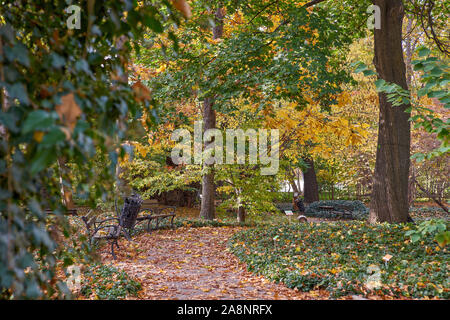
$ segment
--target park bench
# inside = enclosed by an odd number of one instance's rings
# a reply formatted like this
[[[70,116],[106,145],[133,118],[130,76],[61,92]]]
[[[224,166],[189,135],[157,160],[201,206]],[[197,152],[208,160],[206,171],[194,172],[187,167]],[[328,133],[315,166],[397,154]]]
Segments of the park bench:
[[[150,228],[152,221],[155,221],[155,228],[153,229],[158,229],[161,221],[165,219],[170,219],[170,224],[173,229],[174,223],[174,219],[176,215],[175,210],[176,212],[176,206],[161,206],[157,204],[151,204],[147,204],[141,208],[141,212],[137,219],[137,223],[147,222],[147,231],[150,231]]]
[[[66,213],[66,215],[78,216],[78,209],[76,208],[72,208],[74,209],[67,209],[65,213]],[[51,209],[45,209],[44,212],[49,215],[56,213]]]
[[[134,194],[126,198],[120,214],[116,206],[116,213],[117,217],[111,217],[101,220],[97,220],[97,217],[90,217],[90,214],[81,217],[87,229],[90,244],[98,240],[106,240],[110,242],[111,246],[111,253],[114,259],[116,258],[114,247],[119,249],[118,240],[122,233],[128,241],[132,241],[130,236],[136,225],[143,222],[147,222],[147,231],[150,231],[151,222],[155,220],[156,230],[159,226],[160,222],[165,219],[170,219],[171,227],[173,227],[176,206],[161,206],[156,203],[146,204],[142,207],[143,200],[138,194]]]
[[[90,218],[89,215],[83,216],[82,219],[87,229],[90,244],[98,240],[106,240],[110,242],[111,246],[111,253],[114,259],[117,259],[114,250],[115,245],[119,250],[118,239],[122,233],[128,241],[132,241],[130,235],[137,221],[137,217],[140,212],[142,202],[142,198],[136,194],[125,198],[124,204],[120,213],[116,210],[117,217],[111,217],[98,221],[96,216]]]

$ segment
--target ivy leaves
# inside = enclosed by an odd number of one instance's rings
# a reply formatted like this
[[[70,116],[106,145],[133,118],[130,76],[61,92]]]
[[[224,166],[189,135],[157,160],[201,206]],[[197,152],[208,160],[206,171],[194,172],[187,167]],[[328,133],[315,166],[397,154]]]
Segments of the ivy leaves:
[[[244,262],[248,264],[249,269],[276,281],[281,281],[289,287],[305,291],[315,290],[321,288],[329,291],[336,297],[355,294],[396,297],[421,298],[425,296],[448,299],[447,263],[449,258],[447,248],[436,246],[432,234],[426,233],[421,237],[421,243],[414,243],[405,238],[405,231],[410,229],[411,225],[392,225],[384,224],[376,226],[358,222],[350,223],[315,223],[260,227],[238,233],[230,240],[229,248]],[[369,278],[368,267],[375,264],[380,270],[381,282],[378,288],[371,288],[367,282]],[[442,228],[434,224],[427,224],[437,229]]]
[[[9,239],[0,243],[0,279],[10,279],[0,283],[0,297],[12,298],[53,296],[57,291],[63,296],[63,284],[52,281],[56,260],[55,247],[45,228],[49,220],[42,208],[49,208],[58,213],[66,211],[61,203],[60,182],[73,184],[74,195],[92,204],[97,198],[110,196],[118,156],[126,151],[120,145],[120,139],[125,136],[129,116],[137,115],[143,101],[123,79],[127,72],[127,63],[130,59],[132,48],[149,32],[161,33],[165,28],[162,22],[179,21],[169,9],[170,5],[168,1],[146,5],[131,0],[119,1],[88,1],[87,16],[83,10],[81,28],[72,30],[67,27],[66,1],[44,1],[34,2],[20,1],[6,2],[2,7],[2,24],[0,28],[0,87],[1,95],[0,126],[0,239]],[[77,180],[68,170],[63,170],[55,164],[57,159],[65,159],[72,172],[82,171]],[[26,255],[33,257],[39,256],[39,261],[31,259],[35,266],[25,277],[23,272],[31,263],[20,263]],[[93,157],[97,153],[111,156],[103,162],[109,164],[97,167]],[[33,207],[29,199],[33,199],[41,205]]]

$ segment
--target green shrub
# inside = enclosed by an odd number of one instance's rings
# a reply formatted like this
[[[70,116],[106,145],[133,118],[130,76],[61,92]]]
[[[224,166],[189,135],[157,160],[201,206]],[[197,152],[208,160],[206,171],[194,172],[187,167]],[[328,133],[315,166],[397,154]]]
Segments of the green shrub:
[[[442,247],[443,247],[450,242],[450,232],[448,231],[447,222],[441,219],[433,219],[424,221],[417,225],[415,229],[407,231],[405,235],[410,237],[412,242],[415,243],[421,241],[425,237],[429,235],[434,236],[435,241]]]
[[[289,210],[293,211],[293,206],[292,202],[283,202],[279,203],[276,203],[275,205],[277,209],[284,213],[284,211]]]
[[[351,214],[351,218],[357,220],[363,220],[367,219],[369,213],[369,209],[360,201],[356,200],[355,201],[345,200],[327,200],[323,201],[319,201],[311,203],[305,210],[305,215],[313,217],[324,218],[335,218],[339,216],[335,213],[324,210],[320,208],[324,206],[333,207],[334,211],[343,212],[347,212]]]
[[[108,300],[114,300],[128,297],[129,296],[136,296],[141,289],[141,284],[134,280],[129,278],[126,272],[118,270],[117,268],[107,265],[96,264],[88,267],[83,273],[82,284],[80,293],[86,297],[94,297],[95,299]]]
[[[273,201],[277,203],[280,202],[292,202],[293,196],[293,192],[273,192],[274,196]]]
[[[441,218],[448,219],[448,215],[442,208],[438,207],[411,207],[409,210],[410,214],[414,219],[419,218],[419,219],[424,218],[422,219],[431,218]]]
[[[429,234],[424,235],[420,243],[413,243],[405,237],[405,232],[413,227],[409,224],[388,224],[370,225],[357,221],[320,224],[307,223],[262,227],[237,232],[230,240],[229,248],[242,261],[248,265],[248,269],[277,282],[283,282],[286,286],[304,291],[316,289],[327,289],[333,297],[355,294],[366,296],[373,294],[383,296],[416,298],[433,297],[449,299],[450,295],[448,272],[450,257],[447,248],[441,248],[437,246],[433,236]],[[371,288],[366,285],[371,274],[369,266],[380,269],[380,287]],[[382,259],[388,254],[393,257],[387,262]]]

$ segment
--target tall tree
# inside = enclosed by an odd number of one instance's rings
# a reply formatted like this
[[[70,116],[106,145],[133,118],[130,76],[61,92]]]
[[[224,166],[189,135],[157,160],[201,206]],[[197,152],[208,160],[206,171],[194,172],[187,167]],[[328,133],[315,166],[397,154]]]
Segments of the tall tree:
[[[308,170],[307,168],[303,173],[304,181],[304,203],[309,204],[316,201],[319,201],[319,197],[318,186],[315,170],[314,166],[314,162],[312,158],[305,158],[304,161],[308,166]]]
[[[203,164],[208,169],[202,178],[202,194],[200,216],[211,221],[215,218],[215,206],[214,202],[215,198],[214,169],[212,165]],[[213,108],[214,104],[214,97],[206,97],[203,103],[203,112],[202,112],[204,124],[204,131],[216,128],[216,113]],[[224,9],[219,5],[215,14],[215,25],[213,28],[213,40],[221,38],[223,33],[223,27]],[[214,148],[214,140],[210,141],[204,141],[205,149]]]
[[[386,93],[379,93],[379,126],[378,143],[371,202],[370,222],[406,222],[408,218],[408,181],[410,161],[410,132],[409,113],[405,111],[410,105],[393,106],[388,100]],[[381,28],[374,31],[375,50],[374,64],[378,73],[379,78],[407,89],[406,74],[402,45],[402,26],[404,14],[404,8],[401,0],[376,0],[372,2],[380,8],[381,16]]]

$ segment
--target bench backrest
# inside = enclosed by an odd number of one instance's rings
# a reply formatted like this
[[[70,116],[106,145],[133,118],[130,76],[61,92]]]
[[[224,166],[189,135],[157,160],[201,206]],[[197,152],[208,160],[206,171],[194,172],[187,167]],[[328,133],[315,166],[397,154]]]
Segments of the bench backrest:
[[[129,197],[125,198],[123,207],[120,215],[119,222],[122,227],[127,228],[133,228],[136,222],[137,216],[140,211],[143,200],[142,199],[139,194],[134,194]]]

